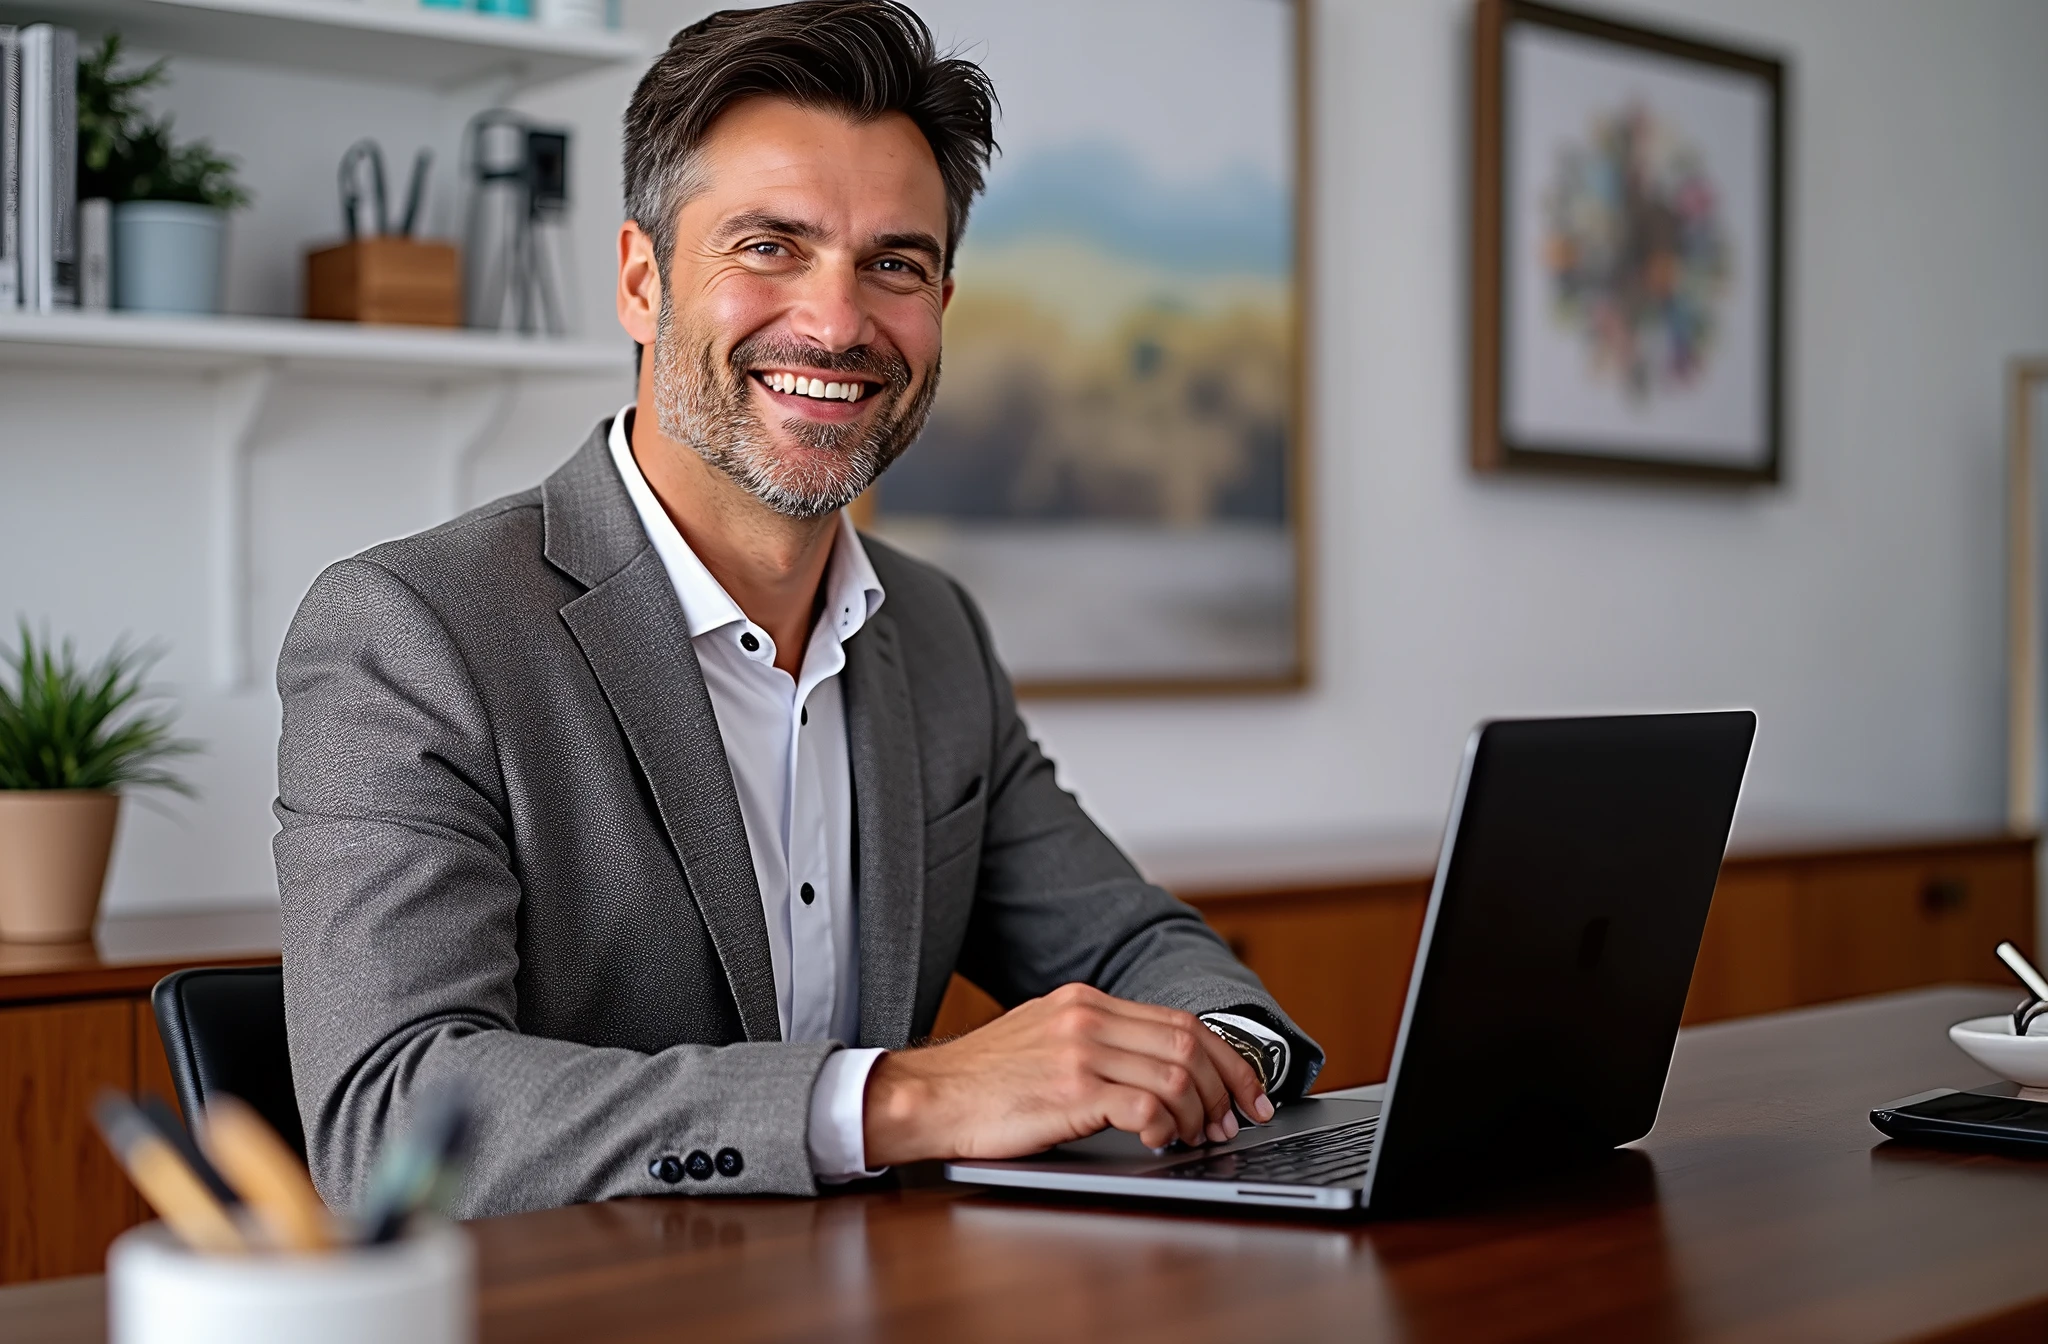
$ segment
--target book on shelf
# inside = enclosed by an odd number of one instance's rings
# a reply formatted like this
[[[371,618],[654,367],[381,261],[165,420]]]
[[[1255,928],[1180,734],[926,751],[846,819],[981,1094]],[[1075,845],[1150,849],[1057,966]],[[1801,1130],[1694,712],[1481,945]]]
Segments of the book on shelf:
[[[77,306],[76,99],[77,37],[71,29],[39,23],[19,30],[21,81],[18,152],[20,182],[18,196],[21,306],[33,312]]]
[[[19,128],[21,64],[18,27],[0,24],[0,311],[16,309],[20,301],[19,230]]]

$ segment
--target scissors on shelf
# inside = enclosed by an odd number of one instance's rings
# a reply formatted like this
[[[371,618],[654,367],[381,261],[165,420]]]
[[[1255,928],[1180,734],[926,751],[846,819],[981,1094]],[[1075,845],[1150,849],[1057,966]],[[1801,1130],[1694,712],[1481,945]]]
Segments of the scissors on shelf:
[[[345,233],[351,241],[361,235],[359,220],[362,210],[364,169],[367,168],[370,202],[373,208],[373,236],[411,237],[418,223],[425,182],[431,161],[431,151],[422,147],[414,158],[402,214],[394,232],[389,215],[384,161],[381,149],[375,140],[366,138],[351,145],[342,158],[339,170],[340,201]]]

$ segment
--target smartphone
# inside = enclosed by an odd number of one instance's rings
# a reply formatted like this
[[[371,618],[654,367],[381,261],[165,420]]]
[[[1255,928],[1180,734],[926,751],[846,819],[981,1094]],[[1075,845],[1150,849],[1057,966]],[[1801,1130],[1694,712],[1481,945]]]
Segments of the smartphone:
[[[1989,1147],[2022,1154],[2048,1157],[2048,1101],[2022,1096],[2018,1085],[2006,1082],[1969,1090],[1936,1089],[1906,1097],[1872,1110],[1870,1122],[1885,1135],[1904,1141],[1952,1146]]]

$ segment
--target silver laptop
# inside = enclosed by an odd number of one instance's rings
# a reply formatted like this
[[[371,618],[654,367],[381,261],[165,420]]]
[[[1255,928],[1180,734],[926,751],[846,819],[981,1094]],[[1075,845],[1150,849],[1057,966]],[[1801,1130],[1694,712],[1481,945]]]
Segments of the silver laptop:
[[[1648,1133],[1657,1114],[1695,959],[1754,737],[1755,715],[1746,711],[1488,722],[1475,731],[1466,748],[1386,1083],[1294,1102],[1228,1144],[1154,1154],[1133,1136],[1109,1130],[1025,1160],[949,1162],[947,1177],[972,1184],[1099,1195],[1405,1213],[1587,1161]]]

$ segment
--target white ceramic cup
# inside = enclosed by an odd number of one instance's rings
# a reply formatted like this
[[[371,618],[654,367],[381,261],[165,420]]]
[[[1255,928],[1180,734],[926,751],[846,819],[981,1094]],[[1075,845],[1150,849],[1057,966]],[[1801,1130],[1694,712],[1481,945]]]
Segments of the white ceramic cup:
[[[295,1344],[471,1344],[475,1337],[473,1252],[467,1234],[453,1224],[421,1220],[406,1239],[384,1246],[311,1254],[204,1255],[187,1248],[160,1222],[127,1231],[113,1243],[108,1256],[109,1325],[112,1344],[213,1344],[291,1340]]]

